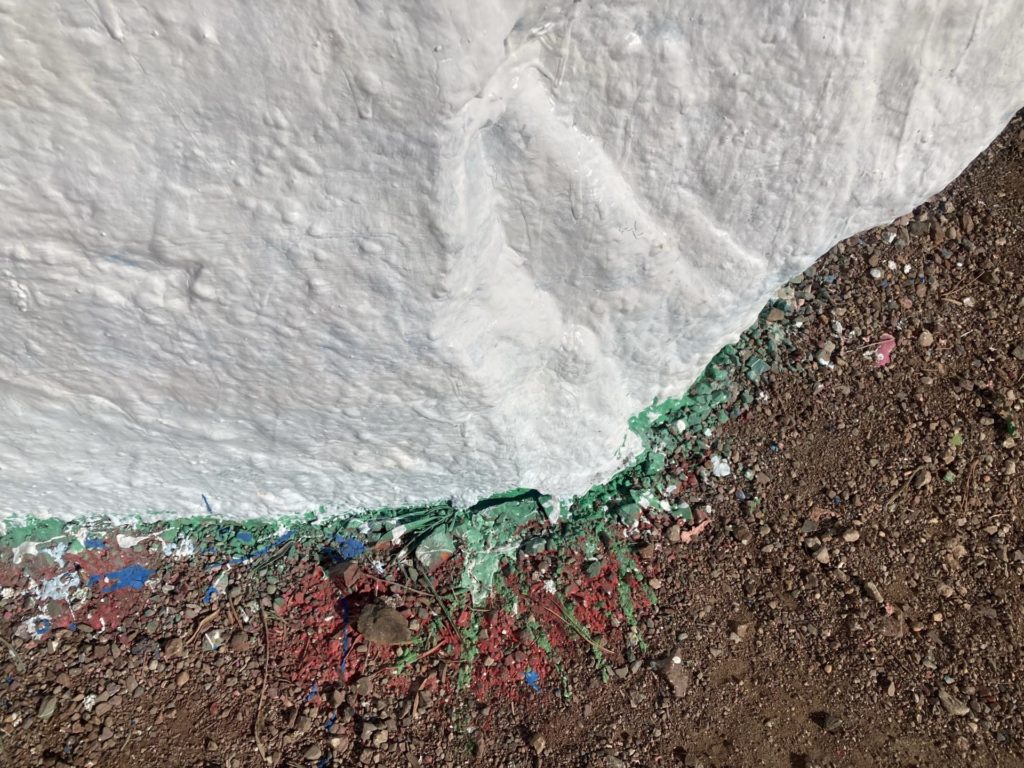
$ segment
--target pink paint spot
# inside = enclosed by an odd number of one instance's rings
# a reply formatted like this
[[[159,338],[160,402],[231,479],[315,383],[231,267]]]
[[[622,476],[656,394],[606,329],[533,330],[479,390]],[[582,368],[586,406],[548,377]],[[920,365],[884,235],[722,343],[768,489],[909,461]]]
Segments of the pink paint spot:
[[[878,346],[875,352],[876,367],[883,367],[890,363],[891,359],[891,353],[895,350],[896,346],[895,338],[891,335],[886,333],[881,336]]]
[[[693,528],[680,534],[680,543],[687,544],[691,543],[707,528],[711,525],[711,520],[708,517]]]

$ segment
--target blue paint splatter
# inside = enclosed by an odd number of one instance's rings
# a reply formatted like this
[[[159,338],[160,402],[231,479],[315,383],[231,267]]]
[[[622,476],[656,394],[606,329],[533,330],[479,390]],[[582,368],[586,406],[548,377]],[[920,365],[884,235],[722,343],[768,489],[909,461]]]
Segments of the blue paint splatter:
[[[98,583],[102,579],[109,582],[100,589],[103,594],[128,589],[141,589],[154,571],[137,564],[133,564],[119,570],[110,572],[102,576],[94,575],[90,577],[88,584],[92,586]]]
[[[102,538],[96,538],[86,537],[84,541],[84,547],[91,550],[102,549],[106,549],[106,544]]]
[[[532,669],[528,669],[524,675],[524,680],[529,687],[536,693],[540,692],[539,677],[539,673]]]
[[[331,729],[335,723],[337,719],[337,712],[332,710],[324,726],[324,730],[329,733]]]
[[[235,538],[241,542],[247,544],[252,543],[254,539],[253,535],[248,531],[240,530],[235,534]]]
[[[212,601],[213,596],[217,593],[217,589],[214,585],[210,585],[207,589],[202,599],[202,603],[205,605],[209,605]]]
[[[366,548],[364,542],[354,537],[344,536],[341,534],[335,534],[335,543],[338,548],[338,553],[345,559],[352,559],[362,555]]]
[[[357,558],[365,552],[366,546],[364,542],[356,538],[342,535],[343,534],[335,534],[333,544],[324,547],[321,551],[322,556],[334,564]]]
[[[36,635],[41,636],[45,634],[50,631],[51,627],[51,621],[47,619],[44,619],[37,621],[35,628]]]
[[[310,702],[314,699],[318,692],[318,682],[314,681],[309,692],[306,697],[306,702]]]

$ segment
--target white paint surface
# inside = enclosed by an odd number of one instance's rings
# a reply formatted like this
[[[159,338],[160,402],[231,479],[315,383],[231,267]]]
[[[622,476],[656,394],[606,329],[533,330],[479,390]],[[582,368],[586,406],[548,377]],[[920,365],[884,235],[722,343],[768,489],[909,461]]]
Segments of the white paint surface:
[[[204,0],[43,2],[0,0],[0,517],[203,513],[202,493],[218,515],[233,516],[405,504],[447,497],[469,500],[511,487],[530,486],[565,497],[609,476],[628,452],[626,420],[658,397],[681,393],[713,353],[750,323],[771,290],[845,235],[892,218],[944,186],[990,141],[1024,100],[1024,0],[858,0],[821,2],[598,0],[568,3],[491,0],[421,2]]]

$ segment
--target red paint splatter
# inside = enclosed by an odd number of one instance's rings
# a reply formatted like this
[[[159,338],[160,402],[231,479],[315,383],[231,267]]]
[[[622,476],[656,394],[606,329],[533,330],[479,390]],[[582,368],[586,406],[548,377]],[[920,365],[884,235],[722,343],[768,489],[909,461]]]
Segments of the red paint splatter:
[[[882,367],[888,365],[891,361],[891,355],[896,347],[896,343],[895,338],[891,335],[887,333],[881,335],[879,344],[875,352],[876,367]]]
[[[83,585],[90,587],[90,596],[84,606],[77,609],[75,621],[86,623],[97,631],[108,631],[118,629],[126,618],[141,613],[148,602],[147,590],[128,589],[103,593],[103,575],[120,570],[132,565],[141,565],[150,570],[156,570],[155,556],[148,552],[137,552],[131,549],[122,549],[114,544],[103,549],[88,549],[78,553],[67,553],[64,559],[78,569]],[[91,586],[92,577],[100,577]],[[60,620],[71,620],[70,614]]]

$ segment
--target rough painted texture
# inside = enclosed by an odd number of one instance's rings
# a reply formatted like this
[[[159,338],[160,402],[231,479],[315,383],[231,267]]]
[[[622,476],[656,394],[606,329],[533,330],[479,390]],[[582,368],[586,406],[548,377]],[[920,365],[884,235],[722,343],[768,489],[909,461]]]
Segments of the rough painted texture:
[[[639,2],[319,3],[169,2],[151,6],[106,1],[75,5],[4,2],[0,14],[0,328],[0,517],[192,514],[209,508],[222,517],[302,511],[322,502],[343,508],[388,506],[453,497],[467,501],[515,486],[572,496],[613,472],[637,442],[626,439],[628,418],[659,397],[680,393],[719,348],[749,325],[773,288],[845,234],[894,216],[947,183],[994,136],[1024,99],[1024,0],[913,2]]]

